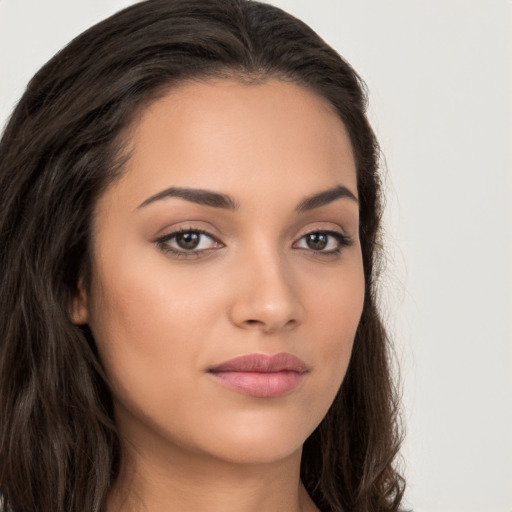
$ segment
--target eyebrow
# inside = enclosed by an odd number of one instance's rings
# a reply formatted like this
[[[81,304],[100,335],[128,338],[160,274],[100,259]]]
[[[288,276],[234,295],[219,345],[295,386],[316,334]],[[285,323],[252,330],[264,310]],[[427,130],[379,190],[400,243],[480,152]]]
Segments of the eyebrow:
[[[357,197],[346,187],[342,185],[339,185],[335,187],[313,195],[302,200],[296,208],[297,213],[301,213],[321,207],[342,198],[347,198],[358,203]]]
[[[142,208],[154,202],[165,199],[174,197],[183,199],[198,204],[211,207],[232,210],[237,210],[240,206],[233,198],[226,194],[200,189],[175,187],[171,187],[151,196],[142,202],[137,208]],[[332,188],[310,196],[302,200],[295,209],[299,213],[303,213],[315,209],[333,202],[338,199],[345,198],[351,199],[357,203],[358,199],[348,188],[341,185]]]
[[[156,201],[172,197],[176,197],[202,205],[217,208],[222,208],[232,210],[238,209],[239,205],[233,198],[225,194],[201,189],[170,187],[150,197],[141,203],[138,208],[144,207]]]

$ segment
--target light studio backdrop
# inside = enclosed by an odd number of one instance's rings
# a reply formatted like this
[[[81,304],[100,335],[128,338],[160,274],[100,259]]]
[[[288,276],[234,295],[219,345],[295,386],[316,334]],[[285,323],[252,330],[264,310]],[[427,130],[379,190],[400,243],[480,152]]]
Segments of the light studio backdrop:
[[[370,91],[370,114],[386,158],[388,268],[384,304],[396,342],[401,368],[408,436],[403,452],[408,482],[407,500],[416,512],[512,512],[512,62],[512,2],[504,0],[272,0],[274,4],[302,18],[352,63],[367,83]],[[54,53],[77,34],[100,19],[134,2],[127,0],[0,0],[0,121],[3,125],[29,78]]]

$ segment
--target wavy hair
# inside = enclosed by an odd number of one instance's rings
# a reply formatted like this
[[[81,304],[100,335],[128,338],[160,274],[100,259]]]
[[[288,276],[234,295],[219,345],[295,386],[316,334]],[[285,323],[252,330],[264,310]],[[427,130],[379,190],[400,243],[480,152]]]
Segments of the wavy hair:
[[[113,416],[112,396],[89,330],[70,321],[68,308],[80,278],[87,280],[90,264],[91,219],[95,202],[107,185],[123,173],[123,139],[138,112],[174,86],[190,79],[227,77],[253,83],[276,77],[306,87],[330,102],[348,130],[355,157],[360,208],[360,230],[366,287],[365,303],[346,377],[327,415],[305,443],[301,465],[301,480],[320,509],[336,512],[398,512],[405,484],[394,464],[401,438],[398,417],[398,396],[390,374],[390,345],[376,305],[380,255],[379,229],[382,207],[378,144],[367,119],[365,86],[354,70],[307,25],[274,6],[248,0],[150,0],[129,7],[87,30],[51,59],[30,82],[5,129],[0,146],[0,493],[5,511],[104,512],[107,494],[120,469],[120,443]]]

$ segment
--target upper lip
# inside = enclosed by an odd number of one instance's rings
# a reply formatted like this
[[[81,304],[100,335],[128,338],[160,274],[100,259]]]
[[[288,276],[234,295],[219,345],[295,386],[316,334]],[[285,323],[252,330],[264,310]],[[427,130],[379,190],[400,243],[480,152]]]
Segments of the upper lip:
[[[231,372],[275,373],[285,371],[290,371],[300,373],[304,373],[310,370],[305,362],[291,354],[285,352],[272,355],[258,354],[259,353],[245,355],[233,358],[209,369],[211,373]]]

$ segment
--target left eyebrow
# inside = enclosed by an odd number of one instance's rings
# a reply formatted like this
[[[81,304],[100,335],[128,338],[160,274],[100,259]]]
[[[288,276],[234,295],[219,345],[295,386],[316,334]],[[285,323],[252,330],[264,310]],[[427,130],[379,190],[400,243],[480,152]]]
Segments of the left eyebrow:
[[[343,198],[347,198],[358,203],[357,197],[346,187],[342,185],[337,186],[306,198],[299,203],[295,210],[299,213],[303,213],[328,204],[336,200]]]

